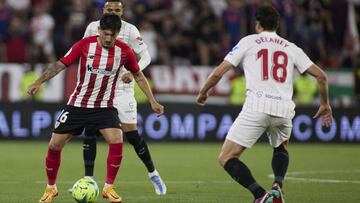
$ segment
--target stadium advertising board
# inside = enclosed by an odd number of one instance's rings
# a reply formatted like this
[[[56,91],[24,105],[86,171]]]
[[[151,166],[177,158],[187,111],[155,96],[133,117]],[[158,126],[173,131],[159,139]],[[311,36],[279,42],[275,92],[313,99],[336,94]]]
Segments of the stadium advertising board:
[[[195,99],[199,89],[213,69],[213,67],[203,66],[179,66],[173,67],[156,65],[145,69],[152,84],[153,90],[160,102],[179,102],[192,103]],[[21,84],[24,79],[26,74],[31,70],[31,66],[28,64],[0,63],[0,101],[21,102],[23,99],[24,90],[21,90]],[[75,86],[76,82],[77,65],[72,65],[49,81],[45,84],[40,101],[47,102],[52,102],[57,103],[67,101]],[[331,97],[340,97],[346,95],[351,96],[354,91],[354,77],[352,72],[336,71],[331,71],[326,73],[328,73]],[[218,85],[211,91],[211,97],[208,102],[214,104],[229,104],[228,98],[232,87],[232,80],[236,75],[232,69],[220,80]],[[32,67],[36,73],[41,74],[48,64],[37,64]]]
[[[166,110],[164,115],[158,118],[155,113],[153,113],[148,105],[139,105],[138,123],[139,133],[146,139],[152,141],[193,141],[197,142],[206,141],[214,142],[223,140],[229,128],[241,109],[236,106],[215,106],[213,105],[201,107],[193,104],[165,104]],[[55,122],[64,104],[23,103],[6,103],[2,102],[0,105],[0,139],[49,139]],[[321,127],[321,120],[311,118],[317,109],[313,108],[297,108],[297,113],[294,119],[292,138],[292,142],[319,142],[360,143],[360,110],[355,108],[351,109],[333,109],[334,113],[334,125],[329,129],[325,129]],[[266,137],[262,136],[261,141],[266,141]]]

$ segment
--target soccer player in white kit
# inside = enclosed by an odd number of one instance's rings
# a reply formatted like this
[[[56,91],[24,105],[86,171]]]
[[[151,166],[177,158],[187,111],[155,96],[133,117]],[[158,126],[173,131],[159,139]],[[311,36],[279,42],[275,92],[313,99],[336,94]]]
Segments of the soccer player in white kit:
[[[213,70],[198,94],[197,103],[203,106],[208,96],[208,91],[217,84],[217,83],[227,71],[240,65],[244,69],[247,91],[246,100],[242,110],[230,128],[218,159],[219,162],[234,180],[250,191],[254,196],[254,203],[283,203],[284,199],[281,191],[282,185],[289,163],[289,156],[286,148],[291,134],[295,106],[292,100],[293,90],[293,72],[295,68],[302,73],[306,72],[316,78],[320,94],[320,106],[314,118],[320,117],[324,126],[329,127],[332,122],[332,111],[329,104],[327,76],[318,66],[314,64],[302,50],[294,44],[279,36],[275,32],[279,24],[280,15],[272,6],[262,6],[257,9],[255,29],[257,33],[243,38],[238,43],[227,55],[222,63]],[[251,148],[265,131],[273,148],[272,168],[275,178],[270,192],[266,192],[256,181],[249,169],[239,158],[246,148]]]
[[[165,195],[167,190],[166,186],[158,172],[155,168],[147,145],[144,139],[138,134],[137,127],[137,104],[134,95],[134,82],[132,74],[124,69],[122,69],[121,76],[121,81],[118,82],[114,104],[115,107],[118,111],[119,118],[121,123],[121,127],[128,142],[133,146],[135,151],[146,167],[148,171],[148,176],[154,187],[156,195]],[[119,39],[127,44],[137,55],[139,59],[138,63],[141,70],[145,69],[150,63],[151,59],[149,53],[148,53],[146,44],[144,43],[138,30],[134,25],[122,20],[122,24],[120,32],[116,38]],[[90,128],[85,131],[86,136],[83,147],[83,151],[85,166],[85,176],[93,177],[94,163],[96,155],[96,139],[95,132],[92,132]],[[118,15],[120,18],[123,14],[123,7],[120,0],[106,0],[103,10],[104,14],[112,13]],[[98,31],[99,21],[94,21],[89,24],[85,31],[84,38],[86,37],[98,35]]]

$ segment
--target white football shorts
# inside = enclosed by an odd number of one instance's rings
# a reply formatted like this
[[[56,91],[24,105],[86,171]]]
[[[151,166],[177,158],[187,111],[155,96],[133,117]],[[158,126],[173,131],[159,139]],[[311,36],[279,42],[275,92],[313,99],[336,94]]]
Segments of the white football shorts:
[[[234,122],[231,127],[225,139],[227,139],[240,145],[247,148],[251,148],[257,141],[262,135],[265,131],[268,137],[270,145],[275,148],[279,146],[282,143],[290,139],[292,128],[292,120],[288,118],[284,118],[275,116],[260,112],[246,111],[241,111],[239,115]]]
[[[116,97],[114,103],[114,107],[117,109],[119,118],[121,123],[130,124],[136,124],[137,122],[137,103],[134,97],[134,95],[130,94],[122,93],[124,94],[116,94]]]

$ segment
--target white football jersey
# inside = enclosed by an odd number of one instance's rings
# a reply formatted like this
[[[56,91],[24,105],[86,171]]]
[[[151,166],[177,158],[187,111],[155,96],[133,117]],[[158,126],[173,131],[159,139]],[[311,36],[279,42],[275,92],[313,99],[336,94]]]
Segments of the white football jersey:
[[[247,36],[241,39],[237,45],[230,51],[224,59],[236,67],[240,65],[244,70],[247,91],[246,100],[242,110],[261,112],[276,116],[288,118],[293,118],[295,105],[292,100],[293,92],[293,74],[295,66],[303,74],[313,63],[305,53],[298,47],[294,44],[279,36],[274,32],[263,32]]]
[[[133,25],[127,22],[122,20],[122,23],[120,31],[117,37],[117,39],[119,39],[124,42],[137,54],[138,54],[144,50],[148,48],[147,47],[142,38],[138,29]],[[98,32],[98,28],[100,25],[100,21],[92,21],[87,27],[83,38],[91,36],[99,35]],[[133,95],[134,93],[133,89],[134,87],[134,79],[131,83],[127,84],[126,84],[121,81],[118,82],[117,92],[118,91],[125,92]],[[120,79],[123,74],[127,72],[124,67],[122,70],[121,68]]]

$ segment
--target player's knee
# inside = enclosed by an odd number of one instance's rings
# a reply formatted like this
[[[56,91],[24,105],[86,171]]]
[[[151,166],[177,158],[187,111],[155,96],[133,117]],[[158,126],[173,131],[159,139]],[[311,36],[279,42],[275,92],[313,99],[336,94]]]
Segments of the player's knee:
[[[221,166],[224,167],[224,166],[228,160],[235,158],[239,159],[244,149],[240,149],[242,150],[225,150],[221,152],[218,158],[218,161]]]
[[[124,133],[125,136],[128,142],[135,147],[139,146],[144,140],[141,136],[138,135],[137,131],[130,131],[132,132],[128,132]]]
[[[225,163],[222,157],[220,155],[218,158],[218,162],[222,167],[226,164]]]
[[[50,145],[47,147],[51,150],[58,151],[62,150],[62,149],[64,145],[63,143],[56,143],[52,142],[48,144]]]
[[[137,131],[137,124],[130,124],[122,123],[121,126],[122,130],[126,133],[128,132]]]
[[[220,153],[218,157],[218,162],[223,168],[224,166],[229,159],[231,159],[231,157],[226,155],[227,154],[221,153]]]
[[[282,144],[278,147],[274,148],[274,153],[286,153],[287,155],[288,152],[285,146],[283,145],[285,144]]]
[[[120,134],[112,134],[114,135],[110,135],[104,136],[105,139],[108,144],[114,144],[121,143],[123,142],[122,135]]]

